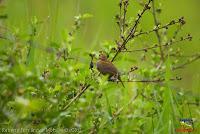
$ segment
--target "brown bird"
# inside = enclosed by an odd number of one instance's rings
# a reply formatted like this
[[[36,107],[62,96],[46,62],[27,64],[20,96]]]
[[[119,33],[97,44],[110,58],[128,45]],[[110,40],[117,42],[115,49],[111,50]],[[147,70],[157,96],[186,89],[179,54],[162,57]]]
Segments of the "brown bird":
[[[124,88],[125,87],[122,81],[118,71],[116,67],[108,60],[106,55],[102,54],[99,55],[99,60],[96,65],[97,66],[97,70],[104,75],[109,75],[109,79],[110,81],[112,77],[113,77],[117,78],[122,84]]]

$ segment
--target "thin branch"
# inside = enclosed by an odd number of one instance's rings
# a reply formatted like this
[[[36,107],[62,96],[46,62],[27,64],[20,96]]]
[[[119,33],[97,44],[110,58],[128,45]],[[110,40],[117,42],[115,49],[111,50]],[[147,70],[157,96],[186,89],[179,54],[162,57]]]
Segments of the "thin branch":
[[[127,42],[132,38],[133,38],[136,31],[138,25],[140,21],[140,20],[145,12],[149,9],[150,9],[150,6],[149,6],[152,0],[149,0],[147,4],[145,4],[143,9],[141,13],[139,15],[138,13],[138,18],[136,20],[134,25],[130,31],[130,32],[126,39],[127,41]]]
[[[200,59],[200,55],[198,54],[196,54],[198,55],[193,58],[180,65],[174,66],[174,68],[173,66],[171,70],[174,71],[178,69],[181,69],[190,64]],[[164,74],[166,72],[164,70],[160,72],[160,74]]]
[[[176,31],[174,32],[173,39],[175,39],[180,31],[183,25],[178,25],[178,27]]]
[[[200,59],[200,55],[197,55],[197,56],[190,60],[189,60],[186,62],[182,64],[172,68],[172,70],[175,70],[184,68],[185,66],[190,64],[194,62],[195,61],[199,60]]]
[[[147,4],[146,3],[141,13],[137,15],[139,16],[138,17],[135,22],[135,23],[131,29],[128,35],[123,41],[123,42],[119,48],[118,49],[111,61],[112,63],[114,61],[117,56],[121,51],[121,50],[125,48],[126,44],[130,41],[129,40],[133,38],[136,31],[136,30],[141,18],[145,12],[146,11],[151,8],[149,7],[151,6],[149,6],[152,0],[149,0]]]
[[[199,55],[197,52],[197,54],[189,55],[185,55],[173,53],[168,56],[175,57],[186,58],[191,57],[189,58],[195,57]]]
[[[174,20],[173,20],[169,23],[162,26],[159,26],[159,25],[154,28],[154,29],[147,31],[138,33],[134,35],[134,37],[141,36],[139,35],[149,34],[156,31],[163,29],[168,29],[170,25],[171,26],[177,24],[179,24],[180,23],[180,19],[176,21]]]
[[[64,110],[68,109],[72,104],[74,102],[79,98],[80,98],[83,93],[90,87],[90,84],[85,84],[82,88],[80,93],[78,93],[66,106],[62,109]]]
[[[199,102],[189,102],[186,104],[190,105],[194,105],[199,106],[200,104]]]
[[[175,44],[185,40],[189,40],[190,41],[192,37],[190,36],[188,36],[184,38],[182,37],[181,39],[173,41],[174,40],[172,40],[168,42],[161,46],[163,47],[167,47]],[[160,47],[158,45],[154,45],[154,46],[144,48],[132,50],[123,50],[120,52],[130,52],[128,53],[133,52],[137,52],[141,51],[148,52],[146,51],[156,48]]]
[[[164,101],[162,100],[155,100],[154,98],[150,97],[148,97],[142,93],[141,92],[141,96],[146,99],[150,101],[161,103]]]
[[[1,35],[0,34],[0,38],[5,40],[9,40],[7,38]]]
[[[124,3],[124,8],[122,9],[124,9],[123,14],[122,27],[123,35],[124,37],[125,25],[126,13],[127,12],[126,7],[125,1]]]
[[[123,13],[122,27],[123,31],[122,29],[123,33],[123,37],[124,35],[126,24],[126,18],[127,8],[129,4],[129,0],[126,0],[122,3],[124,4]]]
[[[160,51],[160,55],[163,62],[164,60],[164,53],[163,52],[161,42],[162,44],[161,37],[158,30],[155,30],[155,31],[157,38],[159,46]],[[156,0],[152,0],[152,3],[153,15],[155,25],[158,26],[159,25],[156,14],[155,4],[154,1]]]
[[[166,79],[163,78],[154,79],[154,80],[127,80],[127,81],[122,81],[122,82],[159,83],[166,81]],[[180,77],[172,78],[170,79],[170,81],[181,80],[181,78]],[[112,82],[116,82],[116,81],[112,81]],[[118,81],[117,82],[118,82]]]
[[[118,20],[119,18],[119,24],[120,32],[120,36],[122,36],[122,19],[121,21],[122,15],[122,0],[120,0],[119,6],[120,10],[119,16]]]
[[[120,108],[114,113],[113,114],[112,119],[111,120],[107,120],[103,123],[101,124],[99,128],[103,127],[104,126],[111,121],[112,121],[118,117],[125,108],[129,106],[132,102],[136,100],[136,99],[139,95],[138,91],[137,94],[129,100],[129,102],[124,106],[123,106]]]

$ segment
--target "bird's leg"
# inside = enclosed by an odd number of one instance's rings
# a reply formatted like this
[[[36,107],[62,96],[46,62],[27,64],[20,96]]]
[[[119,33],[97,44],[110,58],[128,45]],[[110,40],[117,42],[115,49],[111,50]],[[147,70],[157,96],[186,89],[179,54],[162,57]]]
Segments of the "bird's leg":
[[[125,87],[123,83],[119,74],[118,73],[114,75],[109,75],[108,80],[108,81],[112,81],[117,82],[118,85],[118,82],[121,82],[123,87]]]
[[[109,75],[108,80],[109,81],[115,81],[116,80],[115,75]]]
[[[119,75],[118,72],[115,76],[115,78],[118,85],[119,79],[118,80]]]
[[[116,76],[117,82],[117,83],[120,82],[122,82],[120,83],[124,86],[122,87],[125,87],[122,81],[119,73],[116,74],[117,78]]]
[[[89,55],[91,58],[89,69],[93,72],[94,72],[93,67],[94,69],[94,62],[93,64],[94,55],[92,54]]]
[[[115,76],[115,78],[117,82],[118,85],[119,80],[118,79],[119,75],[118,72]]]
[[[109,75],[108,80],[109,81],[114,81],[112,79],[112,75]]]

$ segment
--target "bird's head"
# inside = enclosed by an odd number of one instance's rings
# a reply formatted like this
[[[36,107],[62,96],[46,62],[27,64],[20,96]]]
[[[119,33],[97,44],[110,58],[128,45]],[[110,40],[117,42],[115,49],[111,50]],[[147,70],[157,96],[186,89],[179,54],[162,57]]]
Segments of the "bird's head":
[[[103,61],[106,61],[107,60],[107,56],[105,54],[101,53],[99,56],[99,59]]]

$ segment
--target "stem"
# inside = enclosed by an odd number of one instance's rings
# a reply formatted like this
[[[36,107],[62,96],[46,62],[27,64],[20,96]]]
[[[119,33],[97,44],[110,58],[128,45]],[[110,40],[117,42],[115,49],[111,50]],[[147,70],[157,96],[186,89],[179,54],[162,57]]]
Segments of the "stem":
[[[120,52],[130,52],[128,53],[132,52],[136,52],[143,51],[147,52],[149,50],[160,47],[161,46],[155,45],[153,46],[152,46],[144,48],[132,50],[124,50]],[[179,40],[174,41],[170,41],[166,43],[164,45],[160,45],[163,47],[167,47],[175,44],[176,43],[186,40],[191,40],[191,38],[192,37],[188,36],[187,37],[179,39]]]
[[[195,61],[200,59],[200,55],[197,55],[196,57],[191,60],[188,61],[182,64],[172,68],[172,70],[175,70],[180,69],[186,66],[187,65],[188,65],[194,62]]]
[[[83,93],[90,87],[90,84],[87,85],[87,83],[84,87],[83,85],[83,89],[82,87],[80,94],[79,92],[67,105],[62,109],[64,110],[68,109],[72,104],[74,102],[79,98],[80,98]]]
[[[122,21],[121,23],[122,19],[121,20],[122,16],[122,0],[120,0],[119,7],[120,7],[119,20],[119,24],[120,32],[120,36],[122,36]]]
[[[158,31],[158,29],[155,30],[155,31],[157,38],[160,50],[160,55],[163,62],[164,60],[164,56],[161,44],[161,37]],[[153,15],[155,25],[158,26],[159,25],[156,14],[155,4],[154,1],[156,0],[152,0],[152,3]]]
[[[145,5],[141,13],[137,15],[139,16],[138,17],[135,22],[135,23],[132,28],[131,28],[129,33],[127,37],[123,40],[123,42],[121,46],[117,51],[113,58],[112,58],[111,62],[113,62],[117,56],[121,51],[124,47],[125,49],[125,46],[129,41],[135,37],[134,35],[136,31],[136,30],[141,18],[142,18],[142,16],[145,12],[146,11],[151,8],[149,6],[152,0],[149,0]]]
[[[117,118],[124,109],[124,108],[129,106],[135,99],[136,101],[136,99],[139,95],[138,90],[137,93],[134,97],[133,96],[130,100],[127,104],[128,105],[123,106],[116,111],[113,115],[112,119],[110,121],[110,119],[105,121],[104,123],[99,126],[99,128],[103,127],[104,126],[109,122],[112,121]]]
[[[135,37],[145,34],[147,34],[157,31],[161,29],[168,28],[170,26],[180,23],[179,21],[174,21],[172,24],[171,22],[165,25],[158,27],[158,26],[152,30],[144,32],[141,32],[133,36]]]
[[[165,81],[165,79],[163,78],[157,78],[159,79],[149,80],[133,80],[121,81],[124,82],[135,82],[148,83],[160,83]],[[171,78],[170,81],[181,80],[181,78],[177,77],[175,78]],[[119,82],[117,81],[110,81],[113,82]]]

